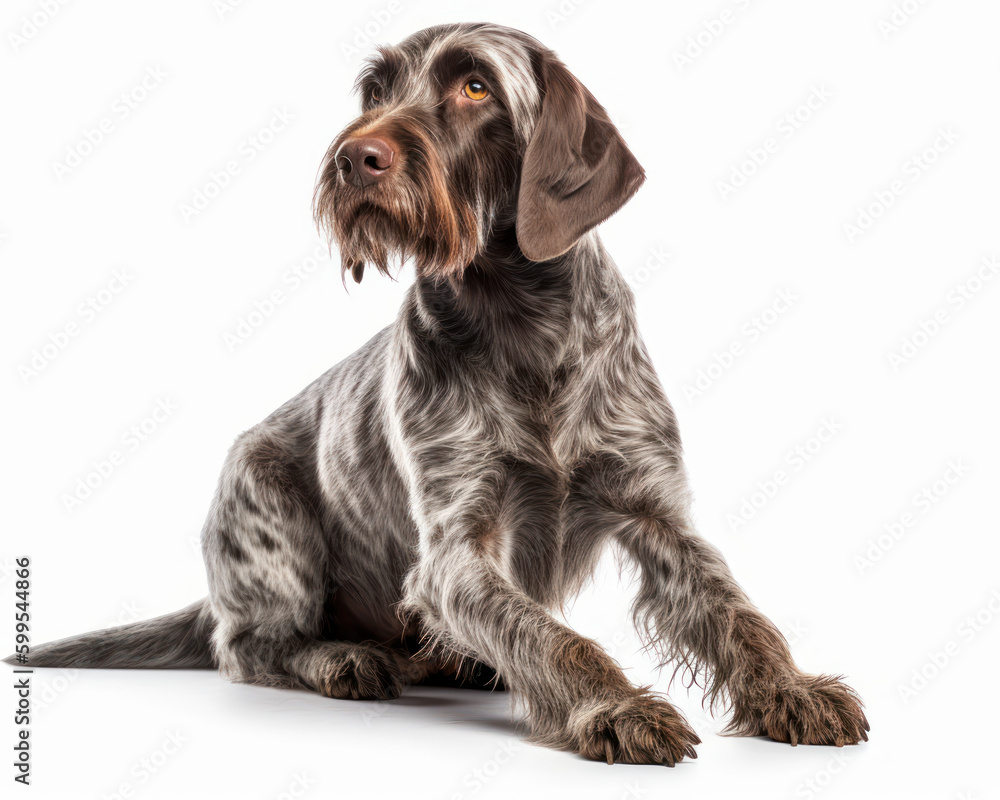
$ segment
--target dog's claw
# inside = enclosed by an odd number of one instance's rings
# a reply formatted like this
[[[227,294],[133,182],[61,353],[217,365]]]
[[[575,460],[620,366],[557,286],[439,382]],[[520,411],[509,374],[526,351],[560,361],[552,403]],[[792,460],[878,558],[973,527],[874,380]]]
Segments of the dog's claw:
[[[568,730],[579,732],[579,739],[571,739],[561,746],[574,750],[589,759],[614,764],[640,764],[674,766],[686,757],[695,758],[694,745],[698,738],[677,710],[666,701],[658,696],[643,690],[635,690],[634,694],[610,702],[604,698],[598,698],[596,710],[590,702],[581,704],[575,711]]]
[[[801,674],[775,688],[770,699],[739,711],[745,716],[754,718],[734,729],[745,735],[766,735],[773,739],[796,746],[800,744],[843,747],[868,740],[869,723],[863,712],[861,701],[852,689],[833,676],[813,676]]]

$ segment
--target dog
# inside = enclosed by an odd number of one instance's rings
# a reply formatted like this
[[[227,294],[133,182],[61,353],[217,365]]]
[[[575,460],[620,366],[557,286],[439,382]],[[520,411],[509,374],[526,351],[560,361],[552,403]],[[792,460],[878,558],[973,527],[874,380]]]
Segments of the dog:
[[[487,23],[432,27],[377,52],[358,77],[362,113],[332,142],[321,164],[314,200],[316,221],[338,246],[344,272],[360,282],[367,266],[384,273],[411,260],[417,276],[394,323],[234,442],[201,536],[211,596],[177,613],[37,647],[28,664],[88,668],[217,668],[232,681],[312,690],[331,698],[385,700],[420,681],[507,687],[524,706],[530,740],[602,761],[670,765],[695,756],[699,737],[667,699],[632,684],[603,649],[550,614],[581,589],[607,545],[616,544],[639,571],[633,621],[660,658],[700,680],[708,702],[732,708],[731,731],[791,743],[841,746],[867,740],[868,724],[858,695],[836,677],[805,675],[792,660],[786,640],[737,585],[720,553],[693,530],[678,425],[637,329],[632,295],[594,229],[631,199],[646,176],[603,107],[551,51],[523,32]]]

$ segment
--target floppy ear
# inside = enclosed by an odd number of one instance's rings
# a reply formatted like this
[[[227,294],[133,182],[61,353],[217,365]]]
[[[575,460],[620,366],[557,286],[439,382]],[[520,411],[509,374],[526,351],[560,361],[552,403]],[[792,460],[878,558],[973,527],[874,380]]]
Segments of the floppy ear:
[[[645,177],[643,169],[630,151],[605,110],[585,87],[553,56],[547,56],[542,64],[543,98],[541,114],[527,148],[522,166],[517,215],[517,239],[522,252],[532,261],[544,261],[563,254],[585,233],[620,209],[638,189]]]

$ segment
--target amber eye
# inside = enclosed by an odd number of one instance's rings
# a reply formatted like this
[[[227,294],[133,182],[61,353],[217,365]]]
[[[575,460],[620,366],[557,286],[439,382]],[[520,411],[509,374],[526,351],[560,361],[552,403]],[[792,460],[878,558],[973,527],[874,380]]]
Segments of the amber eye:
[[[381,103],[383,98],[382,91],[381,87],[375,87],[370,94],[370,103],[373,105],[377,105]]]
[[[483,82],[474,79],[467,82],[463,88],[463,94],[470,99],[478,101],[483,99],[488,96],[489,92]]]

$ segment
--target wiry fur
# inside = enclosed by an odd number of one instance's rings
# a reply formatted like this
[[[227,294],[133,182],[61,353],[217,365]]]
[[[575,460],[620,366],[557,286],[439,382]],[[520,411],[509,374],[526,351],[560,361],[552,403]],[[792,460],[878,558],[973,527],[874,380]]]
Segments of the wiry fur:
[[[207,599],[196,602],[184,609],[151,619],[54,641],[31,650],[29,665],[33,667],[50,667],[152,669],[160,668],[187,669],[210,668],[216,666],[209,641],[215,624]],[[10,663],[17,663],[16,658],[12,656],[4,660]]]
[[[732,730],[797,743],[842,745],[865,739],[868,727],[857,696],[836,678],[804,676],[795,665],[783,636],[749,601],[718,552],[693,531],[677,423],[638,333],[631,293],[593,229],[636,191],[644,173],[599,104],[550,52],[525,34],[486,24],[431,28],[379,53],[359,79],[363,112],[331,145],[316,190],[316,217],[339,244],[344,268],[360,280],[366,262],[385,272],[399,257],[413,257],[417,276],[395,322],[234,443],[202,534],[211,598],[177,615],[35,649],[31,664],[78,666],[217,666],[231,680],[310,689],[335,698],[395,698],[407,683],[464,676],[477,685],[506,684],[525,705],[532,740],[591,758],[671,765],[693,754],[699,739],[673,706],[647,689],[633,686],[603,648],[557,621],[550,612],[579,590],[607,545],[617,545],[640,573],[634,620],[661,657],[706,678],[707,698],[733,705]],[[343,142],[360,135],[383,137],[397,152],[390,171],[372,186],[353,186],[339,176],[335,154]],[[486,81],[489,99],[472,105],[457,94],[470,76]]]

